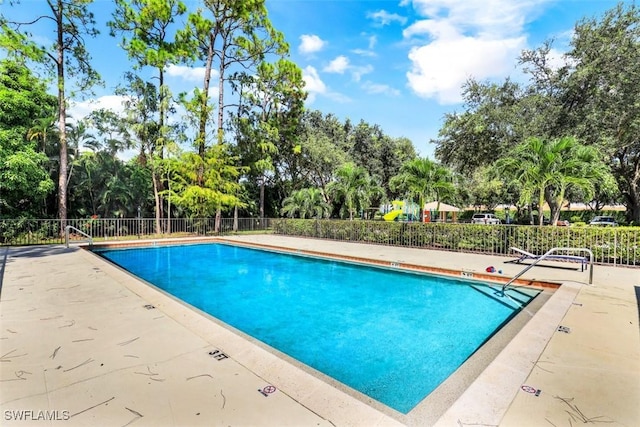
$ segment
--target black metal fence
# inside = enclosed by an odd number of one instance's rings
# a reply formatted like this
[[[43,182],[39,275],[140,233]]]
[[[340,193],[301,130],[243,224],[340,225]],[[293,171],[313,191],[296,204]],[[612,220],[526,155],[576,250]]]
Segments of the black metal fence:
[[[59,219],[6,219],[0,220],[0,246],[14,245],[61,244],[65,241],[65,226],[71,226],[91,236],[94,241],[127,240],[153,238],[197,236],[210,236],[227,234],[235,232],[263,232],[271,229],[271,219],[247,218],[240,218],[236,221],[232,218],[221,218],[220,229],[216,230],[214,218],[182,218],[164,219],[159,222],[159,233],[154,218],[90,218],[86,219],[67,219],[64,225]],[[70,241],[76,239],[81,240],[85,238],[80,235],[75,235],[72,228],[70,235]]]
[[[274,234],[309,237],[336,240],[463,252],[468,252],[501,255],[513,254],[510,248],[515,247],[538,255],[543,254],[552,248],[565,247],[590,249],[594,255],[594,262],[607,265],[640,266],[640,227],[596,227],[590,226],[574,227],[498,225],[477,225],[471,224],[365,221],[275,219],[272,224]]]
[[[415,223],[371,221],[319,220],[239,218],[236,223],[233,218],[223,218],[217,232],[214,218],[178,218],[160,220],[160,233],[156,229],[156,220],[152,218],[69,219],[65,223],[91,236],[94,242],[99,241],[132,240],[138,239],[199,236],[212,236],[236,233],[255,233],[270,232],[274,234],[421,248],[463,252],[506,255],[511,253],[510,247],[515,247],[537,254],[542,254],[555,247],[588,248],[594,253],[594,262],[602,264],[640,267],[640,227],[570,227],[454,224],[448,223]],[[50,219],[0,219],[0,246],[15,245],[64,244],[64,227],[60,220]],[[70,233],[71,240],[84,240],[84,235]]]

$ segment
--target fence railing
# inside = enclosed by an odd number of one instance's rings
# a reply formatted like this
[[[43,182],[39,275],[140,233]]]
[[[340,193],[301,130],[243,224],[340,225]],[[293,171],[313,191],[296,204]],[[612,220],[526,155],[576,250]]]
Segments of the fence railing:
[[[537,254],[543,254],[554,247],[568,247],[587,248],[594,253],[594,262],[601,264],[629,266],[640,266],[640,227],[572,227],[465,224],[365,221],[275,219],[272,224],[274,234],[307,237],[430,249],[500,255],[512,255],[511,247],[515,247]]]
[[[233,218],[222,218],[219,230],[216,231],[214,218],[201,218],[189,219],[181,218],[165,219],[160,221],[160,233],[156,229],[156,220],[152,218],[90,218],[86,219],[69,219],[63,224],[59,219],[0,219],[0,246],[14,245],[59,244],[65,243],[65,226],[71,226],[91,236],[94,242],[105,240],[124,240],[171,237],[220,235],[235,232],[260,231],[271,230],[271,219],[247,218],[239,218],[235,227]],[[86,239],[79,234],[71,232],[69,237],[71,242]]]
[[[574,247],[590,249],[594,255],[594,263],[627,266],[640,266],[640,227],[571,227],[457,224],[443,223],[415,223],[372,221],[319,220],[239,218],[235,227],[233,218],[222,218],[220,229],[216,231],[214,218],[181,219],[161,220],[160,234],[156,230],[156,221],[152,218],[118,218],[108,219],[98,218],[94,219],[68,219],[65,224],[76,228],[91,236],[95,242],[106,240],[127,240],[155,238],[222,235],[237,232],[272,232],[276,234],[420,248],[502,255],[512,255],[510,247],[515,247],[537,254],[542,254],[555,247]],[[65,236],[64,227],[59,219],[5,219],[0,221],[0,246],[44,244],[63,244]],[[70,233],[70,240],[82,240],[83,236]]]

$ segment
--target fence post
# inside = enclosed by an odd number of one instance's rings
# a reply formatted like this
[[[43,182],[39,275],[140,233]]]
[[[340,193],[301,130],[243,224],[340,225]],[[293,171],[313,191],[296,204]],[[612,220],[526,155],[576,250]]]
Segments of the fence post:
[[[507,246],[507,234],[508,226],[506,225],[500,225],[500,226],[502,230],[502,242],[501,253],[504,254],[506,253]]]
[[[614,268],[617,264],[617,230],[615,230],[614,233]]]

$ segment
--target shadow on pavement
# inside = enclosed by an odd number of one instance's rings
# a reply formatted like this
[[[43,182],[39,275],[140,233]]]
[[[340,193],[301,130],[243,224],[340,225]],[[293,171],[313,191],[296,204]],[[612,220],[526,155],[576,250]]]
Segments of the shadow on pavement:
[[[1,296],[5,269],[7,264],[10,263],[12,258],[36,258],[78,251],[82,249],[78,247],[73,247],[67,248],[61,245],[48,245],[46,246],[36,246],[8,247],[0,248],[0,298]]]

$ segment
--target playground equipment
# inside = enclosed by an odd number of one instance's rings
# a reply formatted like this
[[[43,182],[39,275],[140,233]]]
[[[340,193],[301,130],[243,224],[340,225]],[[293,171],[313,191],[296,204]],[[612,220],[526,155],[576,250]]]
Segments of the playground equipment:
[[[391,204],[387,204],[380,207],[380,211],[384,214],[382,218],[386,221],[397,221],[399,216],[403,215],[408,218],[415,220],[418,220],[420,211],[419,206],[411,201],[404,200],[404,201],[395,200]]]
[[[400,209],[396,210],[394,210],[382,216],[385,221],[395,221],[398,216],[402,214],[402,210]]]
[[[419,221],[421,218],[424,223],[433,222],[457,222],[457,216],[461,209],[445,203],[436,201],[425,203],[421,210],[419,205],[409,200],[395,200],[389,204],[386,204],[379,207],[379,211],[385,221]]]

